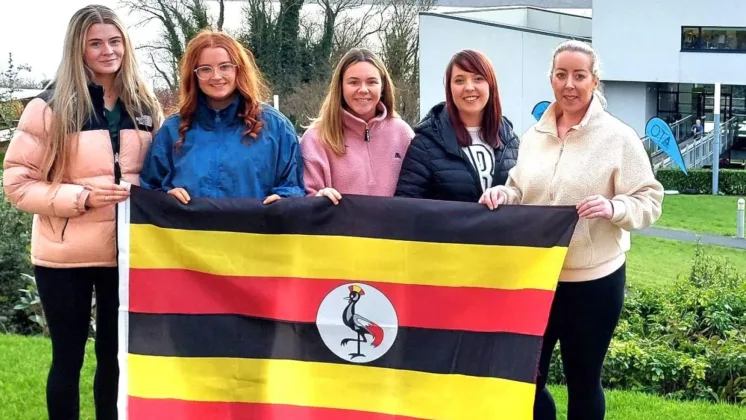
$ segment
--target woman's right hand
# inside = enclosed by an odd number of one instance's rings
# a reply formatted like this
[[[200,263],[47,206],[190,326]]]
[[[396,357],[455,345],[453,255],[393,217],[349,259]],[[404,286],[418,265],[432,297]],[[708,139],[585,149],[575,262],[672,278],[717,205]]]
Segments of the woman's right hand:
[[[317,197],[322,196],[324,196],[330,199],[334,204],[335,205],[337,205],[342,198],[341,194],[335,189],[330,187],[325,187],[318,191],[316,195]]]
[[[175,188],[173,189],[172,189],[167,192],[168,194],[173,196],[177,199],[183,204],[187,204],[190,200],[190,196],[184,188]]]
[[[116,184],[106,184],[97,186],[87,185],[84,187],[90,191],[85,201],[86,208],[97,208],[116,204],[126,200],[130,195],[130,191],[124,186]]]
[[[496,209],[500,205],[507,203],[507,197],[505,193],[501,191],[498,187],[492,187],[485,190],[483,194],[479,200],[479,203],[486,204],[489,209],[492,210]]]

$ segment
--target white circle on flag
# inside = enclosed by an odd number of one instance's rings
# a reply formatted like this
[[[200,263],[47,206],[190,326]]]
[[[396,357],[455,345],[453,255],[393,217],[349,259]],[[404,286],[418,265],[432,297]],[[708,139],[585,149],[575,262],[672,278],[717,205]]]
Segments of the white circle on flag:
[[[344,360],[355,363],[367,363],[375,360],[386,354],[395,342],[398,330],[398,318],[394,307],[388,298],[379,290],[369,285],[362,283],[350,283],[339,286],[331,291],[322,301],[317,312],[316,324],[323,342],[334,354]]]

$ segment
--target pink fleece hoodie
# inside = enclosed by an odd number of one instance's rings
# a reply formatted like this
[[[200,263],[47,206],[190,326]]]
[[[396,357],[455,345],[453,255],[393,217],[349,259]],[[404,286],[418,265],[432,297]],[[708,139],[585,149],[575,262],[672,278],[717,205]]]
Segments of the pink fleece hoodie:
[[[307,194],[314,195],[323,187],[331,187],[343,194],[379,196],[393,196],[398,180],[399,172],[407,150],[414,133],[411,127],[399,117],[389,117],[383,104],[379,103],[380,114],[367,123],[343,109],[344,132],[346,151],[344,155],[338,156],[332,151],[323,146],[318,137],[318,132],[315,127],[309,128],[303,136],[300,143],[304,162],[304,181]]]

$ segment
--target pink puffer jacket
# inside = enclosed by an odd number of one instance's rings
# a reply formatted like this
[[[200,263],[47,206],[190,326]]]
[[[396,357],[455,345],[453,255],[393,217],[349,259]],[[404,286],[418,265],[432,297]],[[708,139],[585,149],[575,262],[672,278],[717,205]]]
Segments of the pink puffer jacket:
[[[115,158],[106,120],[103,116],[103,89],[92,84],[89,88],[98,118],[91,118],[80,133],[70,136],[70,141],[77,141],[77,151],[73,158],[69,179],[56,187],[43,180],[40,171],[51,123],[51,109],[43,98],[35,98],[26,106],[6,154],[4,162],[3,187],[10,202],[20,210],[34,214],[32,231],[31,256],[33,265],[58,268],[79,267],[112,267],[117,265],[115,205],[87,210],[84,204],[89,191],[83,186],[115,182]],[[152,141],[152,119],[149,115],[137,116],[136,127],[122,107],[120,135],[119,163],[122,180],[137,185],[141,166]],[[49,91],[41,96],[50,98]]]

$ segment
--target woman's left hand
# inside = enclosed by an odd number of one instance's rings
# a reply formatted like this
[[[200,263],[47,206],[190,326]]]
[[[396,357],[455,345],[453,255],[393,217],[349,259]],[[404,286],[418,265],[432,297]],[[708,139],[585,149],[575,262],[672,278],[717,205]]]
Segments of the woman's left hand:
[[[611,201],[601,195],[595,195],[586,198],[579,203],[576,207],[580,218],[590,219],[603,218],[610,221],[613,216],[613,206]]]
[[[281,199],[281,197],[277,194],[273,194],[269,196],[263,201],[263,204],[270,204]]]

